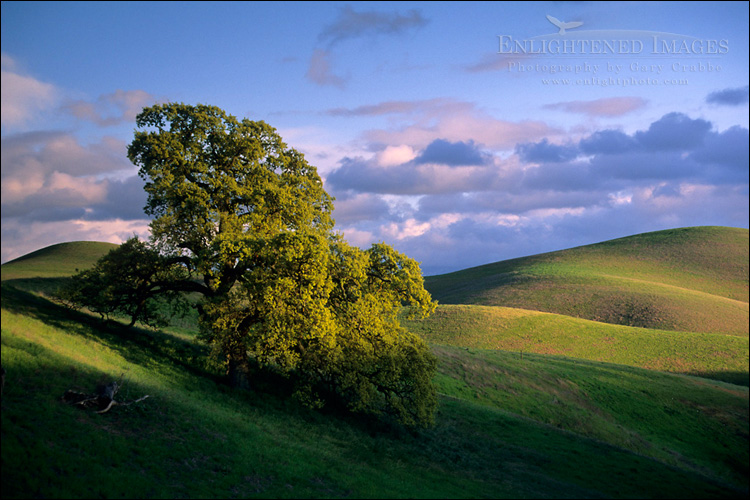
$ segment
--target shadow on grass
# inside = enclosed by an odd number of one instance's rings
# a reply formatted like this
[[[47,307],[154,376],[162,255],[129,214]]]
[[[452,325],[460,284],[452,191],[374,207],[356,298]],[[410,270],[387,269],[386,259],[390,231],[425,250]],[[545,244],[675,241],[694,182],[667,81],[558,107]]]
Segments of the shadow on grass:
[[[207,346],[181,339],[160,331],[127,326],[113,321],[104,321],[98,317],[68,308],[39,295],[38,292],[51,293],[66,279],[54,278],[35,278],[31,279],[7,280],[2,283],[2,309],[37,320],[47,325],[103,344],[115,351],[129,362],[145,366],[153,362],[173,365],[193,375],[211,380],[223,391],[232,392],[238,400],[251,399],[263,393],[265,402],[278,410],[295,413],[307,420],[334,419],[355,427],[371,435],[389,436],[398,439],[407,434],[416,435],[417,431],[406,429],[391,417],[350,412],[341,401],[331,398],[321,410],[309,412],[293,398],[296,387],[294,378],[267,368],[253,367],[249,390],[229,388],[227,376],[209,368],[209,355]]]
[[[184,340],[162,332],[136,327],[129,328],[122,324],[111,321],[105,322],[98,318],[57,304],[46,298],[31,292],[32,287],[48,291],[53,289],[42,279],[35,279],[32,284],[27,280],[7,280],[2,283],[2,305],[3,309],[38,320],[50,326],[100,342],[115,350],[128,361],[139,364],[147,364],[148,359],[169,362],[193,374],[219,381],[222,377],[207,368],[208,350],[206,346]]]
[[[3,401],[3,497],[212,497],[286,496],[318,498],[335,496],[402,497],[623,497],[743,497],[746,488],[724,484],[594,440],[584,438],[462,400],[442,398],[437,426],[416,436],[374,417],[341,413],[335,408],[320,412],[308,410],[283,395],[289,390],[288,381],[272,377],[257,385],[272,391],[264,394],[220,388],[228,397],[199,393],[219,388],[196,383],[171,397],[153,398],[108,415],[95,415],[49,401],[48,395],[59,398],[73,375],[83,390],[105,374],[95,369],[74,367],[68,360],[35,343],[14,339],[11,346],[30,354],[13,370],[11,396]],[[156,361],[181,366],[204,378],[208,373],[180,359],[174,345],[193,350],[196,346],[162,333],[138,329],[104,328],[96,318],[68,310],[43,298],[2,283],[3,308],[107,345],[131,362],[147,366]],[[350,475],[368,475],[361,489],[349,494]],[[342,488],[324,491],[318,488],[321,479]],[[146,383],[130,387],[138,397],[150,386]],[[263,477],[264,492],[246,477]],[[12,468],[6,467],[5,457],[16,457]],[[10,477],[24,488],[10,489]],[[46,388],[50,370],[55,382]],[[103,485],[117,485],[117,489],[98,489]],[[206,480],[211,475],[216,478],[215,484]],[[414,482],[420,486],[401,489]],[[379,485],[387,481],[390,490]]]
[[[684,372],[687,375],[715,380],[745,387],[750,387],[750,373],[746,372],[728,371],[697,371],[695,372]]]

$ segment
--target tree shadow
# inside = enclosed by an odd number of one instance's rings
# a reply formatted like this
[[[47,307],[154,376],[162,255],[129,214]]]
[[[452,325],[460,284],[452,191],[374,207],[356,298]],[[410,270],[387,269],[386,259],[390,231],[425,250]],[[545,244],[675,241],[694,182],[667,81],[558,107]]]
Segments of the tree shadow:
[[[218,382],[223,378],[208,367],[208,350],[207,346],[176,337],[160,331],[136,327],[130,327],[115,321],[106,321],[86,313],[68,308],[30,290],[35,285],[26,280],[6,280],[1,283],[2,309],[35,319],[47,325],[99,342],[116,351],[127,361],[139,364],[146,364],[149,359],[166,362],[176,365],[195,375],[212,379]],[[34,280],[45,285],[43,278]],[[50,290],[48,286],[41,286],[41,290]]]
[[[251,363],[250,390],[235,390],[229,387],[227,377],[209,364],[209,348],[205,345],[182,339],[161,331],[137,327],[130,327],[115,321],[105,321],[98,317],[81,311],[69,308],[46,297],[38,292],[51,294],[56,288],[61,282],[58,278],[37,278],[2,281],[2,309],[34,319],[55,328],[102,344],[115,351],[129,362],[143,366],[153,363],[169,363],[194,375],[208,379],[242,399],[253,399],[262,394],[266,403],[293,413],[308,420],[333,419],[341,424],[350,425],[373,436],[380,436],[400,439],[407,435],[415,436],[419,431],[402,426],[394,417],[388,415],[353,412],[347,407],[346,402],[336,397],[326,398],[325,406],[318,410],[309,410],[293,397],[298,385],[298,378],[305,374],[285,374],[270,367],[264,367]]]
[[[750,372],[732,371],[687,371],[689,372],[682,372],[687,375],[714,380],[745,387],[750,387]]]

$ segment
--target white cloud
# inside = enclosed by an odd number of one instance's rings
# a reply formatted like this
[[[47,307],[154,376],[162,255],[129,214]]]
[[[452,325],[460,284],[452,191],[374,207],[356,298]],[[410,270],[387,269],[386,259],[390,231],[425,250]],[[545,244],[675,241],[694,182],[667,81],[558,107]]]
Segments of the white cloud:
[[[428,222],[420,222],[414,219],[409,219],[401,223],[397,223],[393,222],[381,227],[382,233],[389,238],[400,240],[421,236],[431,229],[431,224]]]
[[[52,210],[57,202],[67,206],[83,206],[89,203],[102,201],[105,195],[106,187],[100,176],[133,168],[125,157],[125,146],[122,142],[109,138],[103,138],[100,142],[82,146],[75,137],[63,132],[45,132],[20,134],[2,138],[2,209],[18,210],[13,204],[25,203],[30,210],[45,207]]]
[[[387,146],[384,150],[377,153],[376,158],[377,163],[381,166],[386,167],[397,165],[409,162],[417,156],[416,152],[408,145],[400,145],[398,146]]]
[[[613,206],[614,205],[619,205],[628,204],[632,203],[633,199],[633,194],[628,192],[622,191],[617,191],[619,192],[609,194],[609,198]]]
[[[517,143],[558,136],[564,132],[540,121],[530,120],[515,122],[499,119],[489,115],[471,103],[441,99],[437,100],[418,102],[419,106],[408,108],[408,113],[393,118],[401,118],[400,123],[394,119],[394,126],[389,129],[376,129],[365,132],[363,137],[371,143],[387,145],[408,145],[413,148],[422,149],[437,139],[453,142],[472,142],[482,144],[486,147],[496,149],[512,149]]]
[[[26,173],[23,175],[9,176],[3,175],[0,185],[0,191],[2,194],[2,202],[4,206],[7,203],[15,203],[21,201],[39,191],[44,187],[45,181],[45,174],[30,161],[26,165]]]
[[[54,86],[40,81],[30,76],[26,76],[19,73],[15,61],[9,55],[2,53],[2,68],[0,72],[0,102],[1,106],[0,121],[3,127],[25,125],[42,111],[52,108],[58,99],[58,92]]]
[[[536,163],[524,163],[515,148],[515,155],[502,149],[506,143],[496,140],[492,145],[468,135],[491,120],[472,107],[446,101],[424,101],[411,106],[394,102],[381,106],[366,106],[347,112],[338,109],[336,116],[380,115],[384,112],[403,121],[405,127],[371,130],[366,137],[378,146],[373,156],[346,157],[328,177],[329,184],[352,200],[363,196],[375,207],[377,198],[388,203],[389,209],[369,217],[345,218],[350,205],[341,207],[346,232],[359,231],[358,236],[389,242],[418,261],[426,262],[425,273],[432,274],[541,252],[557,250],[647,231],[695,225],[718,225],[747,227],[748,214],[747,187],[747,128],[735,126],[721,133],[712,131],[710,122],[671,113],[631,134],[608,130],[595,131],[581,139],[557,147],[570,149],[570,155],[550,154],[561,151],[538,151]],[[468,159],[475,152],[488,156],[477,162],[448,162],[447,157]],[[439,142],[435,162],[422,162],[428,148]],[[458,112],[452,118],[443,111],[449,106]],[[604,102],[599,112],[616,102]],[[675,126],[660,127],[665,120]],[[561,138],[551,137],[550,145]]]
[[[351,227],[340,231],[344,236],[345,240],[350,244],[364,249],[369,248],[373,243],[377,241],[377,237],[373,232],[361,230]]]

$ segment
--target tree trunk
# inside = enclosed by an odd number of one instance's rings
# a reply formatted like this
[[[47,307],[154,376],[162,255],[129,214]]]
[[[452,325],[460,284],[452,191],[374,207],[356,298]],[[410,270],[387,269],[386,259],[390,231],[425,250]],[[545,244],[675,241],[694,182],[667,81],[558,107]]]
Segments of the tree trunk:
[[[229,356],[228,367],[229,385],[234,388],[249,389],[250,387],[249,372],[249,368],[246,356],[247,355],[241,356],[235,354]]]

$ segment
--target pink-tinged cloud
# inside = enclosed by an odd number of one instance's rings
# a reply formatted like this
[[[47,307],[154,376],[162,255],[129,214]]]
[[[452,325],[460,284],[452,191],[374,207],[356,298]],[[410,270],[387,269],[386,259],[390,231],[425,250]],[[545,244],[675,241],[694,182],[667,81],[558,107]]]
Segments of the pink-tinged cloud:
[[[510,150],[518,143],[538,140],[544,137],[553,137],[562,136],[563,131],[538,120],[527,120],[516,122],[498,119],[489,115],[472,103],[447,99],[434,99],[419,101],[392,101],[350,109],[337,108],[327,113],[339,116],[373,116],[391,113],[394,127],[389,129],[379,129],[366,131],[363,135],[365,140],[381,147],[407,145],[415,149],[422,149],[437,139],[441,139],[453,142],[473,142],[481,144],[489,148]]]
[[[649,101],[639,97],[615,97],[586,101],[579,100],[550,104],[543,107],[546,109],[553,109],[571,113],[608,117],[621,116],[645,107]]]
[[[336,209],[344,234],[371,235],[371,241],[387,240],[418,261],[429,262],[426,273],[444,272],[479,264],[641,232],[691,225],[721,225],[743,227],[747,225],[748,131],[743,127],[734,127],[717,133],[707,121],[672,112],[630,135],[614,130],[601,130],[579,140],[555,143],[545,137],[533,143],[521,142],[510,156],[493,152],[483,141],[436,139],[418,148],[417,130],[430,137],[421,121],[429,110],[435,116],[432,133],[449,135],[451,120],[435,110],[440,107],[416,106],[407,115],[393,115],[410,122],[400,130],[387,130],[394,140],[367,157],[346,157],[325,181],[333,194],[353,201]],[[477,124],[484,118],[471,107],[455,106]],[[378,214],[366,218],[362,213],[380,205]],[[379,197],[390,205],[386,212],[377,201]]]
[[[417,155],[413,149],[407,145],[401,145],[399,146],[387,146],[384,150],[377,152],[376,157],[377,163],[381,166],[386,167],[403,164],[413,160]]]
[[[21,126],[31,120],[37,113],[53,106],[58,96],[58,92],[53,85],[39,81],[29,76],[24,76],[17,71],[15,62],[10,56],[2,54],[2,68],[0,78],[0,102],[1,106],[0,119],[3,126]]]
[[[335,74],[332,69],[329,52],[321,49],[316,49],[312,55],[306,76],[309,80],[320,86],[334,86],[340,88],[345,87],[345,79]]]
[[[407,144],[412,147],[422,149],[438,138],[454,142],[461,141],[473,141],[481,143],[490,148],[505,150],[511,150],[517,143],[560,135],[561,131],[552,127],[541,121],[528,120],[519,122],[511,122],[492,118],[487,116],[467,115],[457,116],[445,117],[434,125],[424,122],[420,122],[408,125],[396,130],[371,130],[364,133],[364,138],[371,143],[387,145],[398,144]]]
[[[333,215],[337,225],[348,225],[364,221],[375,220],[380,220],[389,215],[389,206],[381,197],[371,193],[357,193],[349,196],[341,196],[336,199]]]
[[[2,263],[55,243],[75,241],[96,241],[120,244],[134,235],[138,235],[142,239],[147,239],[149,235],[149,220],[122,220],[118,219],[102,221],[73,220],[68,224],[62,224],[58,221],[49,222],[45,221],[31,221],[19,219],[4,218],[2,228]]]
[[[105,174],[134,168],[126,156],[126,144],[120,140],[105,136],[97,143],[93,143],[85,146],[81,145],[75,137],[65,132],[31,132],[2,137],[2,177],[4,182],[7,177],[23,176],[38,171],[46,176],[56,171],[76,176]]]
[[[56,218],[69,218],[93,205],[105,203],[110,193],[110,183],[103,177],[120,176],[128,172],[134,173],[132,167],[125,156],[125,144],[120,141],[105,137],[98,143],[83,146],[71,135],[61,132],[33,132],[2,138],[2,167],[1,178],[3,220],[9,216],[32,216],[49,220]]]
[[[89,121],[101,126],[110,126],[134,120],[138,113],[146,106],[154,103],[156,99],[150,94],[142,90],[133,90],[127,91],[119,89],[112,93],[101,95],[93,102],[78,100],[69,102],[63,105],[63,109],[69,112],[79,119]]]

